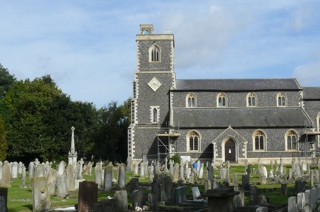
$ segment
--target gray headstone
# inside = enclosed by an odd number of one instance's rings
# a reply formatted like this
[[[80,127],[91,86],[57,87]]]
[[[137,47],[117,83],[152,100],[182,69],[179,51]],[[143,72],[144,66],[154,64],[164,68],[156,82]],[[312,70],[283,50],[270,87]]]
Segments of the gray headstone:
[[[128,201],[127,190],[118,190],[120,191],[115,191],[114,198],[117,210],[120,211],[124,211],[128,210]]]
[[[112,171],[113,167],[109,165],[105,168],[104,177],[105,175],[104,180],[104,191],[108,191],[112,190],[112,177],[113,179],[112,175],[113,169]]]
[[[121,188],[125,188],[126,182],[126,170],[125,163],[124,165],[123,163],[119,165],[119,172],[118,183],[118,187]]]
[[[32,187],[33,200],[33,212],[41,212],[46,211],[51,208],[49,207],[51,206],[50,197],[48,190],[46,177],[36,177],[32,178],[32,182],[33,188]]]

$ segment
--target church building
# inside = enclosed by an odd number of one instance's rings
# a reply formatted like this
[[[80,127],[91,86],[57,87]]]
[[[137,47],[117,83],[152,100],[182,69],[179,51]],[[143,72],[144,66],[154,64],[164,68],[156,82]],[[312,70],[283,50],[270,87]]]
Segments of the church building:
[[[133,82],[133,95],[131,103],[131,123],[128,129],[128,156],[133,160],[140,160],[144,158],[162,160],[166,157],[171,157],[175,154],[188,157],[195,160],[223,162],[228,161],[241,164],[248,162],[254,164],[259,160],[267,165],[271,160],[280,159],[285,163],[290,163],[295,158],[303,157],[310,160],[318,158],[320,117],[320,87],[302,87],[296,78],[274,79],[177,79],[174,69],[174,50],[175,46],[173,34],[154,34],[153,24],[141,24],[140,33],[136,35],[137,55],[137,64]]]

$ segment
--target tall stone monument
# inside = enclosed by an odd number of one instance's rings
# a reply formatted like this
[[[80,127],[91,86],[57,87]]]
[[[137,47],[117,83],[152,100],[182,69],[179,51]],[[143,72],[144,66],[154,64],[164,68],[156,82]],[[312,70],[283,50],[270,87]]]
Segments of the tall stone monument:
[[[72,130],[71,143],[71,148],[68,155],[68,164],[73,165],[73,167],[76,167],[77,163],[77,152],[75,150],[74,134],[74,132],[75,129],[72,125],[71,130]]]

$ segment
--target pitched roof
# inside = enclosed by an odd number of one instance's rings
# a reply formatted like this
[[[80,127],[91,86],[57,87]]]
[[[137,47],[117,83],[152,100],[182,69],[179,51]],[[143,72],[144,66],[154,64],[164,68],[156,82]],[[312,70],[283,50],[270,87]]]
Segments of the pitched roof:
[[[301,88],[299,84],[297,83],[296,79],[292,78],[293,79],[204,79],[176,80],[176,90],[206,90],[229,91],[248,91],[269,90],[300,90]]]
[[[320,100],[320,87],[304,87],[303,90],[303,99],[306,100]]]
[[[174,127],[185,128],[224,128],[229,126],[234,127],[252,127],[256,128],[261,127],[310,127],[311,124],[304,111],[300,108],[290,108],[287,107],[283,108],[173,108],[173,121]]]

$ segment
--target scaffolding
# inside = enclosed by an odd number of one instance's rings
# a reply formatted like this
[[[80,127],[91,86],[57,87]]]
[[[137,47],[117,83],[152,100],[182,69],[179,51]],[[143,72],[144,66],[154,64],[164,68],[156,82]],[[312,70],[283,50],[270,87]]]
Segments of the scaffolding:
[[[157,134],[156,133],[157,141],[157,158],[161,165],[165,159],[166,158],[168,158],[173,152],[176,147],[176,140],[180,135],[177,130],[173,130],[168,128],[161,128]]]

